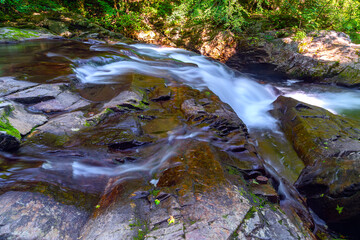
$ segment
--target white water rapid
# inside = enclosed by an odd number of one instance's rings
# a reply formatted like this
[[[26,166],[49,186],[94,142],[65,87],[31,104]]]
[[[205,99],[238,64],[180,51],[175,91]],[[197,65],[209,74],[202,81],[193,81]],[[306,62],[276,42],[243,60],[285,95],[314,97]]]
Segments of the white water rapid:
[[[276,128],[275,119],[271,117],[268,111],[272,108],[271,103],[278,97],[273,93],[271,85],[262,85],[227,67],[219,62],[213,61],[205,57],[185,50],[172,48],[162,48],[150,45],[136,44],[127,47],[135,50],[138,55],[131,56],[130,59],[123,59],[103,65],[86,64],[75,68],[76,76],[84,83],[101,84],[112,83],[116,83],[114,76],[117,76],[129,73],[136,73],[140,74],[166,78],[170,77],[198,89],[203,89],[207,87],[217,95],[223,101],[229,104],[249,128],[267,128],[272,129]],[[172,64],[163,64],[162,59],[170,60]],[[145,60],[138,56],[146,56],[153,60]]]
[[[270,84],[261,84],[247,76],[227,67],[225,65],[205,57],[186,50],[173,48],[161,47],[153,45],[137,44],[129,45],[123,43],[119,44],[133,52],[127,57],[113,56],[101,59],[103,63],[99,64],[90,61],[83,64],[79,64],[74,70],[77,76],[83,83],[100,84],[108,84],[117,83],[117,76],[134,73],[164,78],[170,78],[189,85],[194,88],[201,89],[208,88],[216,94],[224,102],[228,103],[250,129],[277,129],[276,120],[267,112],[272,109],[272,103],[278,96]],[[284,95],[317,106],[322,107],[336,114],[340,114],[347,110],[360,110],[360,91],[347,89],[342,91],[337,88],[329,87],[322,87],[317,89],[312,86],[310,88],[292,87],[300,81],[288,80],[288,82],[276,87],[282,91]],[[99,51],[104,50],[110,51],[108,48],[94,45],[91,49]],[[112,49],[110,50],[121,54],[121,50],[117,50]]]

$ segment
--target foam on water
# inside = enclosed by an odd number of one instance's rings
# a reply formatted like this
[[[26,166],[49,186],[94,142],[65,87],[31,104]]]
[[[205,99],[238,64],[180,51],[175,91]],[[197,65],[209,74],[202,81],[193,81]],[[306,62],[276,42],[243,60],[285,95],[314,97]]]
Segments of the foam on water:
[[[290,97],[303,102],[326,109],[331,112],[335,114],[340,114],[347,110],[353,110],[360,109],[360,91],[356,90],[348,89],[344,89],[344,91],[339,91],[331,92],[331,89],[326,89],[326,91],[313,91],[309,90],[305,91],[297,90],[296,91],[289,89],[283,89],[285,96]]]

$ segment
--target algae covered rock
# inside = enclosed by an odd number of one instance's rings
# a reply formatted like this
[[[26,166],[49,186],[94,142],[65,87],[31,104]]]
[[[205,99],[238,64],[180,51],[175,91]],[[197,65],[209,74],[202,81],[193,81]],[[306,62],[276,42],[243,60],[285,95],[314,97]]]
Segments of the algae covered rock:
[[[53,35],[48,32],[40,31],[41,30],[26,29],[22,29],[11,27],[2,27],[4,28],[0,28],[0,43],[17,41],[21,41],[26,40],[38,38],[46,38],[53,37]]]
[[[8,117],[11,111],[11,106],[7,105],[1,105],[4,107],[0,107],[0,151],[12,151],[17,150],[20,146],[20,142],[21,136],[18,130],[13,127],[9,122]]]
[[[299,102],[293,99],[280,96],[274,103],[275,109],[274,113],[280,120],[282,128],[287,136],[292,142],[295,149],[306,165],[299,178],[295,184],[299,191],[307,197],[307,201],[311,208],[322,218],[329,223],[337,223],[339,224],[348,222],[359,221],[360,211],[360,122],[340,116],[335,115],[321,108]],[[347,225],[350,227],[357,225]]]

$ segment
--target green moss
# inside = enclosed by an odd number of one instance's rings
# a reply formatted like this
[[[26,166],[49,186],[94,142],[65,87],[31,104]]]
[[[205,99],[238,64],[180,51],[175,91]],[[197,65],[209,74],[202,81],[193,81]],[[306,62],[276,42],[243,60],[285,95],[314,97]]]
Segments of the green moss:
[[[257,213],[257,209],[253,206],[252,206],[247,213],[244,218],[244,220],[248,220],[249,219],[254,218],[255,214],[256,211]]]
[[[236,168],[232,166],[226,166],[226,169],[229,174],[234,175],[238,175],[242,176],[241,172]]]
[[[86,120],[84,124],[85,127],[89,127],[94,125],[94,123],[95,122]]]
[[[137,231],[135,236],[132,238],[135,240],[141,240],[145,239],[145,235],[149,232],[149,230],[147,222],[137,219],[135,219],[134,222],[130,223],[129,225],[131,230],[135,230]]]
[[[8,116],[12,110],[10,107],[9,110],[3,113],[1,117],[0,115],[0,131],[6,132],[6,134],[13,136],[18,139],[20,140],[21,139],[21,135],[19,131],[11,125],[7,117],[9,117]]]
[[[155,197],[159,194],[160,190],[153,190],[149,191],[151,195]]]
[[[148,103],[143,101],[141,101],[137,104],[133,103],[127,103],[120,105],[117,106],[119,110],[126,111],[142,110],[146,110],[144,109],[148,108]]]
[[[11,28],[13,27],[9,28],[3,29],[3,31],[0,35],[0,39],[5,40],[18,40],[30,38],[36,37],[40,36],[38,35],[40,34],[35,31],[24,29]]]
[[[40,182],[35,186],[31,186],[29,190],[33,192],[38,192],[51,197],[57,201],[67,205],[73,205],[82,209],[86,210],[91,211],[93,207],[99,200],[99,196],[95,194],[87,193],[66,188],[45,183]]]
[[[109,114],[114,113],[114,110],[110,109],[111,108],[106,108],[105,111],[106,114]]]
[[[61,147],[67,142],[70,140],[69,136],[65,135],[58,135],[50,133],[41,133],[39,134],[34,136],[27,140],[28,143],[43,144],[47,146]]]

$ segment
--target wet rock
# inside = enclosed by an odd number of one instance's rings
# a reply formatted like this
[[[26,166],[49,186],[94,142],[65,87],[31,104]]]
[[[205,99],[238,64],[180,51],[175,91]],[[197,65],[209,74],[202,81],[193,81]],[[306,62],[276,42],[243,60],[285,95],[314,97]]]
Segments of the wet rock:
[[[256,195],[259,196],[260,196],[266,199],[270,202],[275,203],[279,203],[280,198],[278,194],[272,185],[268,183],[266,184],[260,184],[256,182],[252,182],[251,185],[251,192]]]
[[[45,124],[36,129],[43,133],[48,133],[57,135],[61,135],[68,134],[74,132],[76,132],[85,127],[86,123],[86,119],[81,111],[76,111],[78,112],[74,112],[63,114],[58,117],[51,119]]]
[[[257,230],[251,231],[244,227],[244,223],[252,209],[252,205],[243,190],[229,182],[226,178],[222,164],[223,158],[219,151],[208,143],[192,140],[178,140],[182,142],[174,142],[173,145],[179,147],[167,161],[166,165],[160,175],[154,191],[143,191],[141,187],[132,193],[128,192],[127,184],[113,185],[119,180],[115,178],[109,181],[106,193],[99,202],[99,206],[105,206],[86,225],[81,235],[87,239],[121,239],[142,238],[151,240],[156,239],[231,239],[236,236],[238,231],[242,234],[257,234]],[[305,228],[294,226],[288,218],[277,210],[272,211],[267,209],[268,213],[263,210],[262,214],[266,214],[267,218],[272,218],[277,220],[267,222],[267,230],[261,235],[267,237],[284,235],[284,239],[312,239],[310,233]],[[268,229],[276,230],[276,233],[270,233]],[[253,224],[263,223],[261,219]],[[304,235],[299,236],[303,228]],[[280,224],[283,219],[284,227]]]
[[[307,197],[307,202],[316,213],[323,219],[329,223],[336,223],[341,224],[342,221],[360,217],[360,194],[359,190],[360,182],[360,167],[358,154],[360,151],[360,122],[340,116],[337,116],[321,108],[303,103],[301,103],[303,107],[299,108],[299,102],[293,99],[284,97],[280,97],[273,103],[276,110],[274,114],[278,116],[281,122],[281,126],[287,136],[293,143],[295,149],[306,165],[299,178],[296,183],[296,187]]]
[[[151,96],[150,94],[151,100],[152,101],[156,102],[167,101],[171,99],[172,92],[171,94],[171,91],[169,89],[162,89],[155,92],[152,92]]]
[[[185,115],[190,120],[204,124],[209,124],[210,128],[215,129],[220,136],[226,136],[235,130],[239,130],[247,136],[247,131],[245,125],[227,104],[223,103],[218,99],[211,100],[205,99],[200,99],[204,102],[201,105],[201,101],[196,101],[193,99],[187,99],[182,103],[181,108]]]
[[[109,145],[109,149],[112,150],[124,150],[141,146],[148,144],[150,142],[141,142],[134,140],[133,141],[129,141],[123,142],[113,143]]]
[[[170,162],[181,161],[187,165],[169,169],[162,173],[157,186],[167,191],[155,196],[160,200],[160,205],[155,205],[151,195],[145,194],[140,195],[144,197],[139,197],[140,190],[131,195],[132,202],[123,202],[122,197],[118,196],[113,204],[95,219],[90,221],[85,228],[85,236],[89,239],[93,239],[97,236],[102,236],[98,239],[104,239],[108,237],[123,239],[130,238],[139,234],[139,229],[144,230],[145,239],[167,239],[171,237],[191,239],[212,239],[216,237],[222,239],[227,239],[237,227],[250,207],[249,203],[234,186],[228,185],[224,179],[221,166],[211,151],[207,143],[196,142],[192,141],[179,149],[179,155],[172,158]],[[102,199],[105,203],[113,194],[109,194]],[[115,188],[111,191],[116,194],[120,189]],[[167,222],[170,218],[174,218],[174,223]],[[188,162],[181,160],[187,158]],[[105,205],[101,201],[99,205]],[[186,172],[184,168],[189,168]],[[205,190],[211,188],[211,191]],[[101,225],[101,228],[95,227]]]
[[[85,211],[80,210],[73,206],[66,205],[55,201],[51,198],[38,193],[22,192],[7,192],[0,196],[1,207],[0,212],[0,236],[9,239],[76,239],[80,236],[78,234],[90,215]]]
[[[133,213],[132,207],[128,204],[116,204],[108,207],[104,213],[100,214],[94,218],[90,218],[82,230],[80,237],[83,239],[96,239],[100,240],[115,239],[134,239],[137,234],[138,230],[136,229],[137,225],[141,225],[143,222],[137,222]]]
[[[194,101],[196,100],[192,99],[187,99],[189,100],[186,100],[182,103],[181,108],[187,116],[192,116],[202,114],[206,114],[205,108],[199,104]]]
[[[46,122],[47,122],[47,117],[39,114],[33,114],[26,111],[22,105],[16,104],[12,104],[12,108],[8,116],[9,123],[20,132],[21,135],[25,135],[29,133],[36,127],[42,125]]]
[[[49,100],[54,99],[62,92],[61,88],[62,84],[43,84],[38,86],[22,91],[9,95],[5,97],[7,100],[11,100],[19,103],[28,104],[33,104]]]
[[[110,115],[115,112],[121,112],[138,111],[143,110],[147,108],[148,104],[144,97],[141,93],[133,91],[123,91],[117,96],[112,99],[103,105],[101,112],[90,118],[86,121],[91,125],[95,125],[105,120]]]
[[[11,111],[11,103],[5,102],[6,103],[3,102],[0,107],[0,151],[12,151],[17,150],[20,146],[21,135],[20,134],[18,130],[12,126],[9,122],[8,117]]]
[[[83,108],[91,104],[87,101],[83,99],[79,96],[74,94],[69,91],[65,91],[57,95],[55,99],[50,100],[41,102],[31,106],[31,107],[28,108],[32,111],[37,112],[51,113],[55,112],[72,111],[76,110],[80,108]]]
[[[267,177],[263,176],[257,176],[256,179],[257,182],[261,184],[266,184],[267,183],[269,179]]]
[[[15,137],[11,135],[7,134],[4,132],[0,131],[0,151],[14,151],[20,148],[20,140]]]
[[[308,233],[299,231],[295,225],[291,222],[287,216],[278,210],[267,207],[261,209],[251,209],[235,234],[233,239],[248,239],[252,240],[259,239],[277,239],[281,240],[296,239],[315,239],[315,237]]]
[[[114,98],[109,102],[104,105],[105,110],[106,109],[110,109],[114,111],[118,111],[122,108],[121,107],[130,109],[135,110],[140,110],[144,109],[146,105],[144,105],[143,98],[143,96],[139,93],[132,91],[125,91],[120,93],[117,97]]]
[[[136,158],[132,157],[125,157],[121,158],[117,158],[113,159],[113,163],[114,162],[118,164],[123,164],[129,162],[133,162],[137,160]]]
[[[16,80],[12,77],[0,77],[0,97],[2,97],[18,91],[20,91],[37,85],[39,84],[29,82]]]

